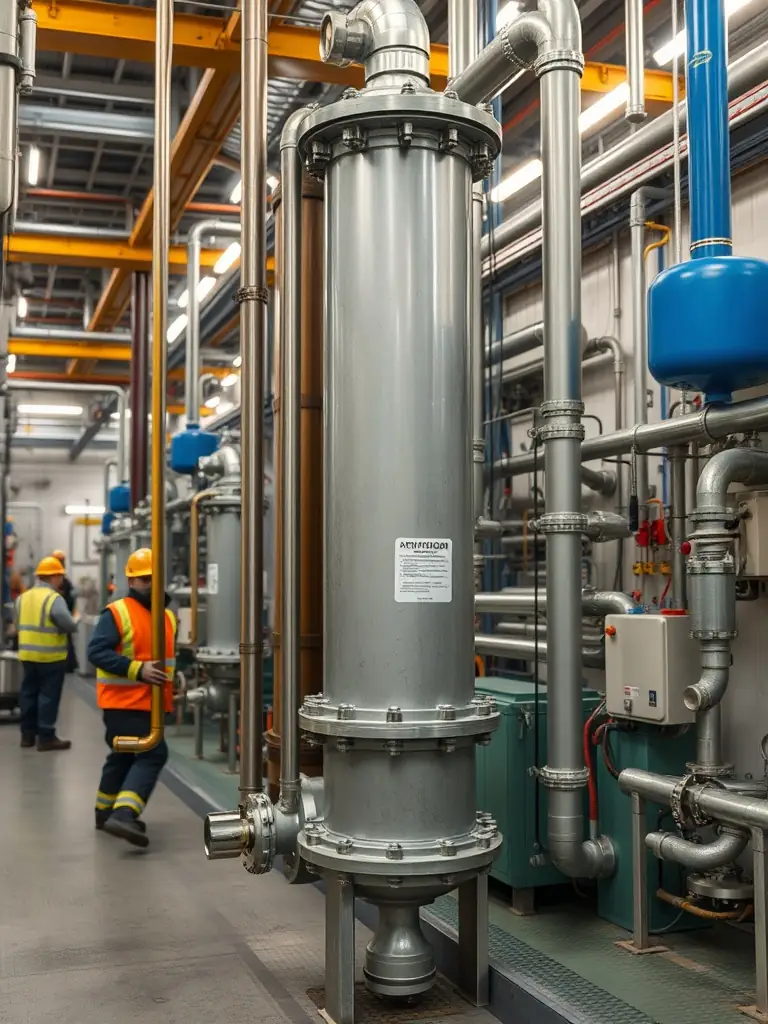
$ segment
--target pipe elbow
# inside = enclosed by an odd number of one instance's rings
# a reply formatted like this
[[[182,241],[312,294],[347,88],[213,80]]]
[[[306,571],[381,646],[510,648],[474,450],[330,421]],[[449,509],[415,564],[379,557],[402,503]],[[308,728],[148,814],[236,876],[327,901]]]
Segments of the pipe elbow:
[[[699,681],[684,689],[683,700],[687,709],[694,712],[699,712],[715,706],[720,703],[726,691],[729,680],[729,668],[716,668],[708,667],[703,669]]]
[[[300,127],[311,111],[311,107],[307,106],[294,111],[289,115],[285,122],[280,139],[280,148],[281,152],[287,149],[297,149]]]
[[[429,83],[430,36],[426,21],[415,0],[362,0],[347,14],[336,11],[327,12],[321,24],[320,54],[323,61],[341,66],[356,62],[365,64],[366,81],[378,74],[417,74]],[[385,59],[379,63],[377,56],[383,51],[387,52]]]
[[[609,837],[601,835],[595,839],[573,842],[550,835],[548,841],[550,859],[552,863],[561,873],[570,878],[604,879],[613,876],[616,866],[616,859],[614,847]]]
[[[749,832],[745,829],[740,828],[722,827],[716,839],[707,844],[694,843],[670,832],[654,832],[646,835],[646,846],[658,859],[673,862],[698,871],[714,869],[729,864],[744,852],[749,840]]]
[[[584,615],[592,617],[603,617],[609,614],[632,614],[636,606],[634,600],[628,595],[619,591],[601,591],[584,589],[582,596],[582,607]]]
[[[562,51],[561,59],[569,52],[577,54],[583,66],[581,21],[577,4],[574,0],[539,0],[538,5],[539,12],[544,15],[551,28],[551,37],[548,43],[547,53]]]
[[[716,453],[709,461],[700,476],[697,488],[697,512],[708,510],[722,510],[726,516],[733,511],[733,497],[727,493],[731,484],[736,482],[747,486],[768,483],[768,452],[759,449],[743,448],[733,448]]]

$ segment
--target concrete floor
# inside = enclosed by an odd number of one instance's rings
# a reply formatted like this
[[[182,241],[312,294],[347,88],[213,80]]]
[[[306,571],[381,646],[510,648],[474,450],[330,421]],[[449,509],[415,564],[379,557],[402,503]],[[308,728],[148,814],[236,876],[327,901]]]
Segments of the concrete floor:
[[[303,1024],[321,1019],[306,990],[323,986],[323,895],[313,886],[291,887],[278,875],[250,877],[236,861],[208,865],[202,850],[202,821],[161,784],[145,813],[152,845],[145,852],[93,829],[93,801],[105,748],[100,717],[69,689],[63,700],[58,732],[75,743],[70,752],[40,754],[19,748],[18,726],[0,723],[0,1023],[7,1024],[210,1024]],[[493,1019],[485,1011],[449,1009],[451,1022],[486,1024]],[[358,970],[370,934],[357,924]],[[437,1022],[446,1014],[417,1015]]]

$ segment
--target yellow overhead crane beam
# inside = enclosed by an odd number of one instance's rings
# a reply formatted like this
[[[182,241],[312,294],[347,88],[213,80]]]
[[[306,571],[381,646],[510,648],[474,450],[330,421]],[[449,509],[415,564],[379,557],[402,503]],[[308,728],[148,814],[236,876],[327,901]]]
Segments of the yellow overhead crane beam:
[[[155,14],[153,9],[91,0],[35,0],[33,4],[38,20],[38,49],[154,63]],[[363,85],[362,70],[359,66],[340,68],[320,60],[317,29],[282,23],[272,18],[269,28],[268,53],[270,76],[317,82]],[[225,19],[178,13],[174,19],[174,64],[215,69],[239,75],[240,65],[239,35],[230,30]],[[624,67],[587,62],[582,82],[582,90],[600,93],[610,92],[627,78]],[[654,69],[645,69],[646,102],[672,103],[671,74]],[[448,76],[448,47],[433,43],[431,51],[432,88],[444,89]]]
[[[120,268],[128,272],[151,270],[152,252],[150,247],[132,247],[126,242],[55,235],[15,233],[8,237],[5,254],[10,262],[17,263],[47,264],[52,266]],[[172,246],[170,250],[169,269],[171,273],[186,273],[187,253],[185,246]],[[221,250],[205,249],[201,255],[201,265],[211,269],[221,255]]]

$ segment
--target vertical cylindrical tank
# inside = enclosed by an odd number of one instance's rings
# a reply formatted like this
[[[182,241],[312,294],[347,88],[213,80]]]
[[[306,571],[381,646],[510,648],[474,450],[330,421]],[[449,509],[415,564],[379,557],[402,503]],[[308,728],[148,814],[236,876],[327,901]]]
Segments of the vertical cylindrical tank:
[[[372,59],[366,67],[382,71],[381,88],[369,88],[305,118],[299,144],[311,172],[325,177],[326,303],[325,330],[325,694],[305,700],[300,716],[302,729],[324,743],[324,816],[299,835],[303,857],[321,871],[350,872],[359,895],[386,906],[423,904],[494,859],[499,830],[477,828],[475,796],[475,743],[493,730],[498,719],[492,702],[474,698],[472,457],[468,350],[470,315],[468,282],[473,179],[483,177],[498,146],[498,127],[490,114],[406,80],[393,82],[393,61],[381,66]],[[370,987],[382,994],[414,994],[431,985],[430,968],[417,933],[419,915],[412,915],[399,951],[371,944],[365,973]],[[406,20],[391,23],[407,34]]]
[[[300,552],[301,563],[300,612],[301,649],[300,658],[300,702],[323,689],[323,317],[324,300],[322,267],[324,258],[323,184],[306,173],[302,179],[301,370],[301,474],[300,487],[301,501]],[[274,678],[273,725],[266,735],[268,750],[267,773],[271,798],[277,799],[280,774],[280,730],[283,682],[280,625],[282,614],[282,516],[275,516],[275,598],[273,618]],[[279,343],[279,325],[275,320],[275,371],[273,381],[276,465],[275,484],[275,507],[280,510],[283,492],[280,433],[282,424]],[[300,753],[301,774],[316,776],[322,772],[322,751],[303,742]],[[282,256],[282,203],[279,190],[273,202],[276,224],[275,260],[278,281]]]
[[[204,500],[203,507],[206,517],[207,564],[206,573],[206,607],[207,611],[206,646],[198,650],[198,659],[204,662],[213,657],[235,663],[239,662],[239,636],[240,580],[242,570],[240,504],[239,495],[221,494]]]

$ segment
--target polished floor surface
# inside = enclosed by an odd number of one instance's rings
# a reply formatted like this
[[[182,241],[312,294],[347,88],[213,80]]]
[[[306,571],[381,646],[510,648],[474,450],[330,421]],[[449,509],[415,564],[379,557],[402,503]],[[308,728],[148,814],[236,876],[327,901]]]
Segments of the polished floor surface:
[[[323,896],[314,886],[290,887],[277,872],[265,877],[250,877],[236,861],[208,865],[202,851],[202,822],[162,784],[145,813],[152,845],[144,852],[93,829],[93,798],[105,749],[100,718],[69,686],[62,705],[59,734],[74,741],[71,752],[44,754],[18,748],[18,727],[0,723],[0,1023],[5,1024],[246,1024],[308,1024],[321,1018],[307,991],[323,985]],[[469,1010],[449,1017],[454,1024],[491,1019],[484,1011]],[[358,968],[370,933],[357,925]]]

